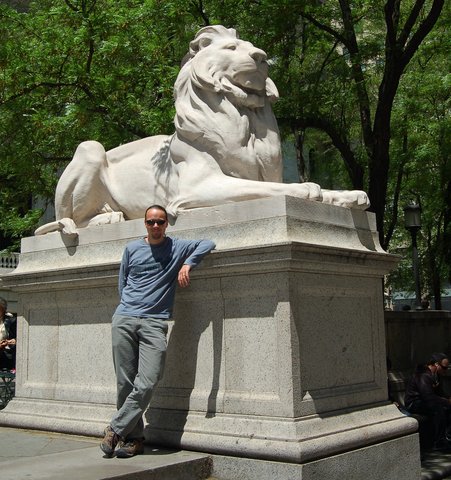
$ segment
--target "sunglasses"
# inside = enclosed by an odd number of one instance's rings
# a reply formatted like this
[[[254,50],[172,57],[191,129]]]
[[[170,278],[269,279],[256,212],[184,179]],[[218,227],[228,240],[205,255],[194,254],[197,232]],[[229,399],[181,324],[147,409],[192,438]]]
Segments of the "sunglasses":
[[[166,220],[160,219],[149,219],[144,222],[148,225],[151,226],[152,226],[155,224],[159,225],[160,226],[164,225],[166,222]]]
[[[440,364],[439,362],[438,366],[439,366],[444,370],[446,370],[450,367]]]

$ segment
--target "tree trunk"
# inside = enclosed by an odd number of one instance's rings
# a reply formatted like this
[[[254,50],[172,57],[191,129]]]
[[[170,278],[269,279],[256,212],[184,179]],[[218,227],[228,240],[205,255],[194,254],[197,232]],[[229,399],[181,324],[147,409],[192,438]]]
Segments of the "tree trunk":
[[[390,159],[391,117],[394,99],[398,88],[402,72],[398,65],[399,52],[395,50],[390,50],[386,52],[386,61],[383,78],[379,88],[378,102],[375,114],[373,130],[373,147],[372,154],[369,160],[369,196],[371,203],[370,210],[376,214],[376,221],[380,243],[383,249],[388,249],[388,243],[385,233],[384,223]]]
[[[298,174],[299,182],[304,182],[308,181],[308,175],[306,175],[306,164],[305,159],[303,153],[304,140],[305,134],[305,130],[293,129],[293,132],[295,140],[295,145],[297,165]]]
[[[432,286],[435,308],[436,310],[440,310],[442,309],[441,288],[441,281],[439,272],[435,269],[434,269],[432,277]]]

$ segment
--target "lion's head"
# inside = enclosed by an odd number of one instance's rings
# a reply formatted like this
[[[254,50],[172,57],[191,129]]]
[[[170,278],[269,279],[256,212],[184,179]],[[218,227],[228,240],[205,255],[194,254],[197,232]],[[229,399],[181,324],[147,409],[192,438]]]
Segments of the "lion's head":
[[[211,89],[217,92],[231,93],[238,102],[248,106],[263,106],[263,100],[266,96],[271,102],[278,98],[278,93],[274,84],[268,77],[268,68],[266,52],[255,47],[249,42],[239,39],[234,29],[227,29],[222,26],[210,26],[202,29],[198,32],[195,38],[190,44],[189,54],[184,58],[185,66],[187,62],[192,63],[187,67],[192,73],[192,79],[199,88]]]
[[[232,176],[257,180],[267,179],[264,172],[270,169],[276,170],[281,168],[280,144],[276,120],[272,112],[271,105],[278,97],[277,89],[268,75],[267,55],[264,51],[255,47],[249,42],[239,39],[235,30],[216,25],[202,28],[190,44],[190,49],[183,62],[182,67],[174,87],[176,114],[175,122],[177,134],[191,143],[196,142],[214,155],[223,172]]]

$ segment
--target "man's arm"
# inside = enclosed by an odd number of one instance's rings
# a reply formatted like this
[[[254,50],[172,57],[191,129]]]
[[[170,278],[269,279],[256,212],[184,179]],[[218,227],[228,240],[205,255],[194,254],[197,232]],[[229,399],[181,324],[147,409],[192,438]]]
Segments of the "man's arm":
[[[423,374],[420,379],[418,383],[418,387],[422,400],[426,403],[431,405],[435,404],[439,404],[445,406],[450,406],[449,400],[438,395],[435,391],[433,384],[433,378],[429,375]]]
[[[122,292],[125,286],[126,286],[128,274],[129,266],[129,253],[127,248],[125,248],[122,258],[120,267],[119,274],[118,288],[120,297],[122,296]]]
[[[191,269],[191,265],[183,265],[178,274],[178,282],[180,287],[184,288],[190,285],[190,277],[189,273]]]
[[[190,273],[191,269],[198,265],[204,257],[209,253],[216,247],[215,243],[210,240],[202,240],[195,242],[194,247],[195,247],[191,254],[185,259],[185,261],[178,274],[178,281],[179,285],[183,288],[189,286],[190,280]]]

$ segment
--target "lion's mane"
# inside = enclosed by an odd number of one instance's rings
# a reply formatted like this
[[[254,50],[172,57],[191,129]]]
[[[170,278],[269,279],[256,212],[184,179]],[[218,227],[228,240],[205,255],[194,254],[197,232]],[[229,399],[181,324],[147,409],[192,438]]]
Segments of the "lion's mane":
[[[277,124],[270,105],[278,98],[278,92],[272,80],[266,79],[266,87],[261,91],[247,91],[227,78],[218,63],[218,53],[217,38],[239,41],[235,30],[217,26],[203,28],[190,45],[190,51],[185,60],[174,87],[176,114],[175,118],[176,136],[192,145],[202,144],[202,148],[211,152],[225,175],[256,180],[282,180],[275,177],[274,172],[278,171],[277,177],[281,177],[281,160],[280,143]],[[234,61],[233,53],[229,61]]]

